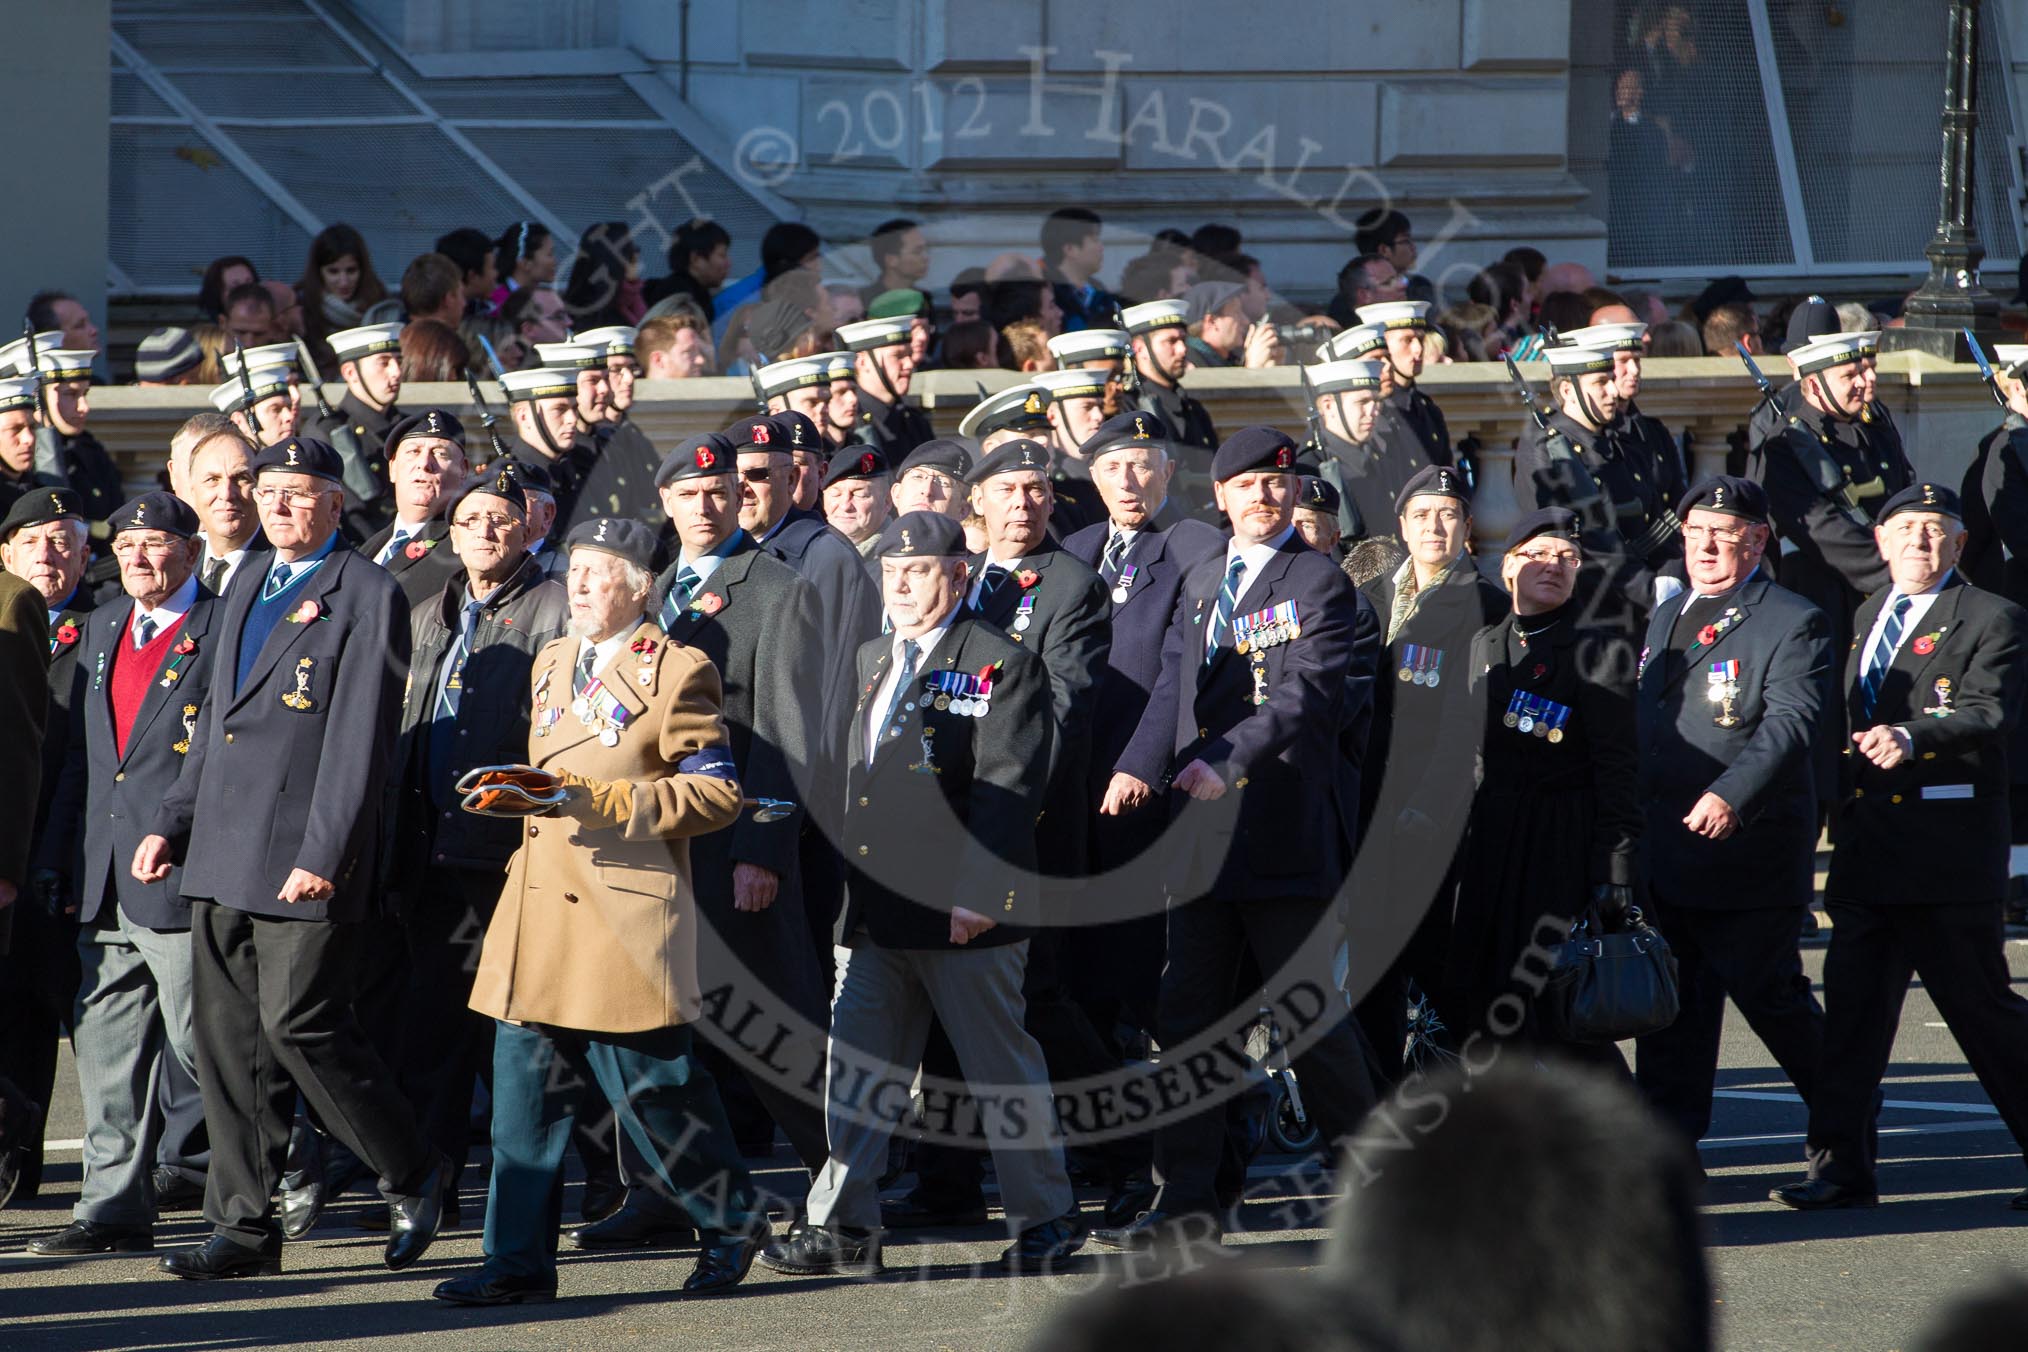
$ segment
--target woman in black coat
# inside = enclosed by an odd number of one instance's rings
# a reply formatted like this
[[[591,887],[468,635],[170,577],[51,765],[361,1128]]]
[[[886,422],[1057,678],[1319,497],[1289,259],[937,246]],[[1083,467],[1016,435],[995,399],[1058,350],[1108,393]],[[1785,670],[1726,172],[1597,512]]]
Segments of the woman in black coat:
[[[1408,557],[1362,586],[1381,620],[1385,642],[1362,763],[1357,895],[1380,895],[1418,908],[1421,919],[1399,958],[1357,1006],[1357,1015],[1390,1080],[1399,1075],[1408,1029],[1408,986],[1411,981],[1426,995],[1439,986],[1456,882],[1453,865],[1470,805],[1479,718],[1467,675],[1473,636],[1508,612],[1507,595],[1477,567],[1467,548],[1473,526],[1465,477],[1449,466],[1427,466],[1411,477],[1392,506]]]
[[[1570,922],[1591,910],[1613,921],[1630,906],[1642,816],[1636,792],[1635,657],[1618,635],[1587,627],[1571,599],[1582,557],[1576,513],[1548,507],[1525,517],[1508,541],[1501,574],[1513,596],[1513,613],[1476,636],[1470,660],[1471,684],[1483,717],[1478,784],[1462,854],[1459,895],[1439,1009],[1462,1042],[1471,1032],[1538,1043],[1547,1040],[1534,1004],[1555,948]],[[1625,1067],[1615,1046],[1566,1046],[1579,1058]]]

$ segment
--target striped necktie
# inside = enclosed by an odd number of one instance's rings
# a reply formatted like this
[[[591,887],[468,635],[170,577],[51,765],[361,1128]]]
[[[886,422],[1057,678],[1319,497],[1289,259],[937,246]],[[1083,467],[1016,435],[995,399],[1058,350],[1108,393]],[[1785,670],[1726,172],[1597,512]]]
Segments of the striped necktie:
[[[1246,566],[1243,557],[1235,556],[1230,563],[1220,590],[1217,606],[1207,633],[1207,649],[1204,660],[1208,664],[1214,659],[1229,634],[1241,589],[1241,582]]]
[[[692,599],[701,584],[701,578],[690,565],[684,565],[678,572],[664,601],[659,621],[665,632],[670,631]]]
[[[286,590],[290,583],[292,565],[277,561],[267,581],[262,594],[262,600],[273,600]]]
[[[900,716],[916,675],[922,646],[914,639],[904,639],[902,643],[903,660],[897,673],[894,689],[883,720],[883,742],[898,737],[902,730]],[[868,753],[871,760],[871,751],[877,751],[878,744]]]
[[[133,627],[133,638],[134,646],[137,651],[145,648],[155,636],[159,627],[156,621],[150,615],[142,615],[136,621]]]
[[[978,607],[983,608],[1005,582],[1009,574],[1007,569],[997,564],[989,564],[984,571],[981,581],[978,602]]]
[[[1862,715],[1871,717],[1888,670],[1894,658],[1904,627],[1906,616],[1912,605],[1912,598],[1902,595],[1891,607],[1878,639],[1873,648],[1861,682]]]
[[[1126,557],[1132,546],[1132,538],[1124,531],[1115,529],[1111,532],[1099,572],[1108,583],[1116,583]]]

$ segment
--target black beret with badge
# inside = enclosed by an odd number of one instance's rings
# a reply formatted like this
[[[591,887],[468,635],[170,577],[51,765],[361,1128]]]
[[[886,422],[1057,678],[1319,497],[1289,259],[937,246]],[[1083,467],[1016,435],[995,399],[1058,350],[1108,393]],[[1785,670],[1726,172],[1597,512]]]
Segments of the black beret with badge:
[[[142,494],[117,509],[108,520],[109,532],[114,535],[131,530],[155,530],[187,540],[195,536],[202,527],[196,512],[173,493],[159,490]]]
[[[722,433],[708,432],[687,438],[666,456],[657,470],[654,482],[657,489],[677,480],[736,473],[736,453],[730,439]]]
[[[1131,410],[1116,414],[1100,424],[1086,441],[1082,450],[1088,464],[1106,453],[1149,446],[1167,449],[1172,434],[1165,421],[1157,414],[1142,410]]]
[[[1325,479],[1314,475],[1304,475],[1296,506],[1336,516],[1341,506],[1341,496],[1339,490]]]
[[[1420,470],[1407,481],[1394,503],[1397,517],[1405,512],[1409,501],[1416,496],[1440,496],[1453,498],[1470,507],[1470,490],[1462,474],[1451,466],[1429,465]]]
[[[976,485],[990,478],[1013,472],[1034,471],[1047,475],[1050,467],[1050,456],[1048,450],[1036,441],[1026,438],[1016,438],[997,447],[978,462],[968,477],[968,482]]]
[[[1222,482],[1249,472],[1294,472],[1298,451],[1294,441],[1276,429],[1264,426],[1250,426],[1239,429],[1219,447],[1213,458],[1212,476],[1215,481]]]
[[[903,476],[915,468],[926,466],[962,479],[968,474],[972,463],[971,452],[960,443],[946,439],[934,439],[917,446],[904,458],[896,472],[898,477]]]
[[[828,454],[829,448],[813,420],[801,412],[786,410],[769,416],[776,426],[778,435],[770,449],[790,451],[811,451],[821,455]]]
[[[572,551],[584,549],[612,554],[636,565],[652,574],[657,542],[655,532],[643,523],[629,518],[599,517],[582,522],[572,529],[566,538],[565,547]]]
[[[1509,554],[1537,536],[1548,536],[1576,543],[1580,538],[1580,521],[1576,512],[1564,507],[1548,507],[1538,509],[1523,516],[1510,534],[1501,552]]]
[[[409,414],[398,420],[390,430],[384,446],[384,455],[391,460],[396,449],[403,441],[414,438],[438,438],[451,441],[463,452],[466,448],[466,432],[463,424],[456,416],[441,408],[431,408]]]
[[[724,429],[721,434],[737,453],[750,450],[787,452],[789,448],[785,435],[774,415],[754,415],[738,421]]]
[[[455,518],[458,506],[471,497],[479,495],[491,496],[508,503],[525,516],[526,508],[526,496],[520,479],[510,468],[502,467],[493,471],[475,476],[466,482],[454,499],[449,516]]]
[[[1891,496],[1882,507],[1876,520],[1884,524],[1890,517],[1905,512],[1922,512],[1937,513],[1962,521],[1963,511],[1958,494],[1948,486],[1927,482],[1917,482]]]
[[[538,492],[554,497],[554,482],[547,470],[539,465],[531,464],[509,458],[498,463],[497,467],[501,473],[511,476],[524,492]]]
[[[251,468],[256,480],[263,472],[272,471],[301,474],[326,479],[335,484],[342,484],[343,464],[336,451],[325,442],[309,438],[291,437],[261,449],[254,458]]]
[[[879,558],[906,558],[913,557],[962,558],[968,555],[963,526],[945,514],[920,510],[908,513],[889,522],[880,535],[873,554]]]
[[[866,447],[848,446],[838,451],[831,460],[822,481],[822,487],[827,488],[845,480],[869,480],[885,475],[888,471],[886,459],[881,452]]]
[[[80,494],[68,488],[39,488],[30,490],[17,499],[0,523],[0,541],[10,538],[18,530],[63,519],[87,520]]]
[[[1733,516],[1752,523],[1766,524],[1769,516],[1769,506],[1766,494],[1759,484],[1743,477],[1728,475],[1710,475],[1702,479],[1687,491],[1677,506],[1678,517],[1687,517],[1690,511],[1699,510]]]

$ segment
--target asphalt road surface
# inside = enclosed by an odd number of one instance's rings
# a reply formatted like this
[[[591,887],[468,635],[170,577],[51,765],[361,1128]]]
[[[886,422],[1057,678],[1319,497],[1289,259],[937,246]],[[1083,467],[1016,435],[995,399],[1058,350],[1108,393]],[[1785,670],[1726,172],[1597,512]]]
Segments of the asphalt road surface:
[[[65,1223],[77,1187],[81,1120],[73,1068],[66,1057],[50,1125],[51,1161],[41,1197],[0,1212],[0,1347],[12,1352],[69,1349],[373,1348],[375,1352],[560,1348],[865,1349],[892,1352],[1024,1348],[1059,1306],[1124,1268],[1122,1256],[1096,1253],[1057,1277],[1005,1279],[982,1272],[1006,1241],[996,1226],[912,1236],[889,1248],[890,1277],[876,1282],[787,1279],[760,1269],[730,1296],[689,1302],[673,1294],[692,1261],[687,1252],[611,1256],[564,1253],[556,1304],[488,1311],[449,1308],[429,1298],[434,1284],[479,1262],[483,1191],[473,1182],[463,1196],[464,1221],[410,1271],[391,1275],[378,1262],[383,1239],[352,1224],[370,1202],[360,1193],[334,1203],[309,1239],[288,1245],[282,1277],[192,1285],[159,1274],[148,1255],[56,1263],[27,1256],[25,1241]],[[1765,1200],[1768,1188],[1799,1176],[1804,1112],[1736,1012],[1728,1018],[1716,1124],[1703,1153],[1710,1176],[1706,1208],[1723,1348],[1741,1351],[1901,1349],[1939,1302],[1997,1271],[2028,1266],[2028,1215],[2007,1210],[2007,1198],[2028,1183],[2021,1159],[1919,985],[1905,1005],[1882,1125],[1881,1207],[1868,1211],[1800,1215]],[[1268,1283],[1313,1280],[1322,1232],[1315,1228],[1242,1235],[1228,1245]],[[203,1231],[196,1213],[178,1212],[157,1228],[158,1248],[197,1240]],[[2028,976],[2028,941],[2010,940],[2008,955],[2018,983]],[[760,1181],[780,1192],[793,1186],[783,1153]],[[1286,1208],[1265,1199],[1247,1213],[1261,1227]],[[1266,1161],[1254,1173],[1265,1190],[1287,1162]],[[1822,946],[1805,952],[1812,973],[1821,973]]]

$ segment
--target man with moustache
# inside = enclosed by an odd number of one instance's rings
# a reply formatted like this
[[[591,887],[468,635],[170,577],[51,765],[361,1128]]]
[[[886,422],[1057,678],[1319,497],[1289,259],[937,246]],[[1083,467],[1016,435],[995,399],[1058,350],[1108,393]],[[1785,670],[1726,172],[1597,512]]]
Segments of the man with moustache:
[[[1091,470],[1083,447],[1104,420],[1106,395],[1110,385],[1105,370],[1076,367],[1065,370],[1037,373],[1031,381],[1047,395],[1045,415],[1051,427],[1046,443],[1051,451],[1052,533],[1060,540],[1102,517],[1104,508],[1091,481]]]

